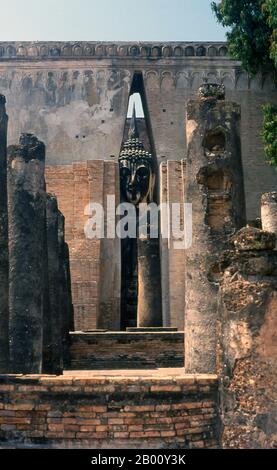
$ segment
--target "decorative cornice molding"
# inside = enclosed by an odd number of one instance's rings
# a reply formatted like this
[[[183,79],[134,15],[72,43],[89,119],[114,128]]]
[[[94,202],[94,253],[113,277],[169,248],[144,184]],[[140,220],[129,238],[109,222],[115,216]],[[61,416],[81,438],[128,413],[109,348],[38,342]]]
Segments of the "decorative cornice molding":
[[[194,58],[212,58],[216,57],[228,59],[228,51],[226,42],[179,42],[157,43],[146,42],[130,43],[117,42],[113,43],[105,42],[0,42],[0,60],[27,60],[90,59],[108,58],[117,59],[144,59],[148,60],[171,59],[182,59],[185,57]]]

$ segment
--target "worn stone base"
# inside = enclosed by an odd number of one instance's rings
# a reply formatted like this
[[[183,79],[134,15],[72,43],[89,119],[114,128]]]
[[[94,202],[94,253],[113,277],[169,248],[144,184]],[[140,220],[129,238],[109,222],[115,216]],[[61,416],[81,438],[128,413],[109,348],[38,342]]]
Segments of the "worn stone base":
[[[71,333],[70,357],[71,357],[70,369],[75,370],[110,369],[137,369],[177,367],[183,367],[184,363],[184,332],[161,331],[119,332],[102,332],[77,332]]]
[[[72,447],[85,448],[210,448],[218,447],[218,381],[216,376],[207,375],[195,376],[183,376],[177,371],[175,376],[173,372],[167,376],[165,371],[143,376],[143,372],[124,377],[124,372],[120,370],[121,376],[97,375],[93,377],[91,373],[87,375],[45,376],[0,376],[0,447],[49,447],[68,448]]]
[[[177,332],[178,330],[178,328],[170,327],[127,327],[126,330],[127,332],[131,332],[135,333],[140,332]]]

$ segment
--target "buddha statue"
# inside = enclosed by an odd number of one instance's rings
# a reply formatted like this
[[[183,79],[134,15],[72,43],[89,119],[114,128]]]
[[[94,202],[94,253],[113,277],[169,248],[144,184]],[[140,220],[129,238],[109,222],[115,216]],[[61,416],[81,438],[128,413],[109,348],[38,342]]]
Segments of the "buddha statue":
[[[144,235],[138,235],[136,239],[128,239],[122,240],[122,318],[126,318],[126,312],[132,311],[131,322],[139,328],[162,327],[161,286],[160,259],[159,248],[159,238],[150,238],[149,223],[146,216],[143,227]],[[154,161],[151,154],[145,150],[143,143],[139,138],[136,116],[135,105],[134,106],[128,136],[128,140],[124,142],[119,158],[121,201],[135,205],[137,224],[139,219],[139,205],[143,203],[148,204],[153,203],[155,180]],[[123,324],[124,326],[128,326],[128,320]],[[134,296],[138,298],[134,302]]]

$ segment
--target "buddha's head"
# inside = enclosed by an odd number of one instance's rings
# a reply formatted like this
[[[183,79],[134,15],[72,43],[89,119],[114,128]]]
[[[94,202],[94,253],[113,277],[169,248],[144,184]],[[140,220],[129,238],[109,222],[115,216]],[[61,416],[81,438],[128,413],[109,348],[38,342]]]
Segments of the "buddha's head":
[[[128,154],[124,154],[119,158],[120,174],[120,179],[121,193],[125,201],[129,202],[135,205],[137,205],[143,202],[150,202],[152,201],[154,185],[154,176],[152,159],[151,154],[143,150],[138,150],[134,151],[130,150]]]
[[[120,176],[121,194],[125,202],[127,202],[137,205],[144,202],[149,203],[153,201],[154,182],[155,184],[153,161],[151,154],[145,150],[143,142],[139,139],[138,122],[137,124],[135,105],[133,107],[133,112],[128,135],[128,140],[124,142],[124,144],[119,159]]]

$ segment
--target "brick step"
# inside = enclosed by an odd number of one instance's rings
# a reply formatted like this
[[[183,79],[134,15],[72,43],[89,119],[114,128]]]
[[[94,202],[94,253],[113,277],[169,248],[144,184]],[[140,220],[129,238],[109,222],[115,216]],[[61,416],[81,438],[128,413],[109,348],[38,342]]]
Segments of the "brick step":
[[[184,363],[184,333],[179,331],[166,331],[142,329],[141,331],[133,330],[135,331],[121,332],[102,331],[98,332],[77,332],[71,333],[70,358],[70,362],[68,368],[74,370],[127,369],[137,369],[168,368],[183,367]]]

